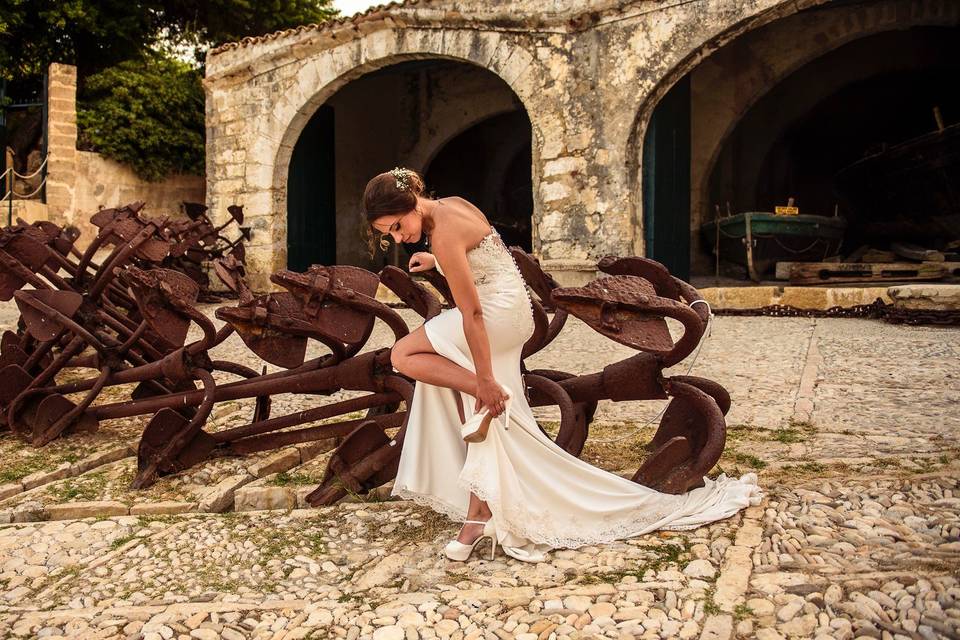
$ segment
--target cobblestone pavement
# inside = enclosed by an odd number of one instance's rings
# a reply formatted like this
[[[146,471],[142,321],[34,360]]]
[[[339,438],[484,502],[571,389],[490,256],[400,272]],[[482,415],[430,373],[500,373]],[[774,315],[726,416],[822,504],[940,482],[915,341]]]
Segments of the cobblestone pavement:
[[[522,564],[503,555],[456,564],[437,555],[442,545],[456,534],[457,524],[409,502],[385,500],[387,489],[321,509],[294,508],[322,473],[330,443],[233,460],[216,460],[163,480],[146,493],[124,488],[134,464],[130,449],[146,419],[105,422],[96,435],[66,438],[36,452],[8,435],[0,436],[0,518],[58,518],[0,525],[0,637],[165,639],[421,638],[555,640],[561,638],[873,638],[893,640],[960,637],[960,443],[960,333],[946,329],[898,327],[865,320],[718,317],[692,372],[725,384],[733,397],[726,452],[717,469],[736,474],[756,470],[767,494],[762,504],[699,530],[653,534],[598,547],[555,551],[545,564]],[[661,403],[602,404],[583,457],[613,472],[633,473]],[[573,321],[548,351],[528,360],[528,365],[586,373],[632,353]],[[249,415],[249,403],[218,406],[212,429],[242,424]],[[260,364],[235,337],[214,353],[255,367]],[[274,412],[305,406],[301,399],[280,395]],[[16,309],[0,305],[0,328],[13,325]],[[555,411],[535,410],[547,430],[555,426]],[[378,325],[371,348],[389,343],[385,327]]]

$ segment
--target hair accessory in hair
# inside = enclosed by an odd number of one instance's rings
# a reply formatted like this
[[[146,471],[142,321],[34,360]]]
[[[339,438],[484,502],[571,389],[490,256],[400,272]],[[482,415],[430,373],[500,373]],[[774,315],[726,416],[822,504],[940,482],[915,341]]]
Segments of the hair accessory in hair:
[[[394,177],[396,181],[396,188],[400,191],[405,191],[409,189],[410,185],[407,178],[414,172],[408,169],[400,167],[395,167],[390,172]]]

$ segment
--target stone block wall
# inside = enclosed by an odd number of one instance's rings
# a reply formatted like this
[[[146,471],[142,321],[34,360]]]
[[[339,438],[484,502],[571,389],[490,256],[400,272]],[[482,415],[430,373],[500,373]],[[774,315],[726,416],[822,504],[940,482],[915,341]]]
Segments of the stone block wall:
[[[484,3],[432,0],[415,2],[325,27],[296,30],[223,48],[208,54],[206,86],[208,111],[207,128],[208,205],[217,212],[233,199],[246,203],[255,232],[248,269],[255,286],[268,287],[267,275],[286,266],[286,182],[292,148],[311,114],[348,83],[364,74],[410,59],[444,59],[469,63],[496,73],[516,94],[530,118],[533,137],[533,251],[561,282],[576,283],[595,275],[595,261],[606,254],[643,254],[639,174],[643,135],[647,118],[661,95],[678,79],[669,73],[707,42],[770,11],[792,12],[816,3],[775,0],[711,0],[695,3],[665,4],[658,3],[554,2],[548,8],[537,2],[517,0]]]

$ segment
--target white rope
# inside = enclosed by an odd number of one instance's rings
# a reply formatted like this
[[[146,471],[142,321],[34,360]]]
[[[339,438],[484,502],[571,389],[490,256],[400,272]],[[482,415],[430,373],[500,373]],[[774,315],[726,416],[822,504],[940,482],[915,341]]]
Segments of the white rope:
[[[29,194],[25,194],[17,193],[16,191],[12,191],[13,195],[21,199],[28,199],[32,197],[38,193],[44,186],[47,180],[43,179],[40,183],[36,189]]]
[[[696,303],[701,303],[707,306],[708,314],[707,325],[694,352],[693,357],[687,370],[684,375],[689,375],[697,361],[702,347],[706,340],[711,334],[714,315],[709,303],[705,300],[699,299],[688,304],[692,308]],[[588,438],[588,443],[595,443],[604,444],[618,442],[634,436],[663,415],[669,405],[669,400],[657,414],[635,429],[622,436],[603,440]]]
[[[38,175],[45,167],[49,158],[49,154],[32,174],[20,174],[11,166],[0,175],[0,181],[5,182],[10,174],[25,181]],[[46,183],[46,175],[35,189],[29,193],[18,193],[15,189],[11,189],[4,194],[0,201],[12,200],[16,198],[23,199],[29,199],[38,194]]]
[[[24,179],[29,179],[34,177],[40,173],[46,165],[49,157],[48,155],[41,163],[37,169],[32,173],[28,175],[24,175],[20,174],[12,167],[7,170],[12,170],[15,176]]]
[[[43,180],[34,191],[24,194],[19,193],[14,190],[9,190],[0,198],[0,202],[5,201],[9,198],[12,200],[15,199],[20,199],[24,200],[29,199],[36,195],[46,185],[46,180]]]

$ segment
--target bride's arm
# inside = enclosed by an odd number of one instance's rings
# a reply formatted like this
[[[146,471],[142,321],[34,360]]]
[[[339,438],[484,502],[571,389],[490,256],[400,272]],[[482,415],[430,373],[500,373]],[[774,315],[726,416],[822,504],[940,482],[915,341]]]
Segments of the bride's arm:
[[[493,376],[489,340],[484,323],[478,292],[474,283],[474,277],[466,256],[466,247],[458,238],[440,239],[435,238],[433,250],[438,262],[445,264],[445,276],[455,303],[462,315],[464,334],[472,355],[478,381],[478,392],[476,396],[480,404],[490,406],[503,395]]]

